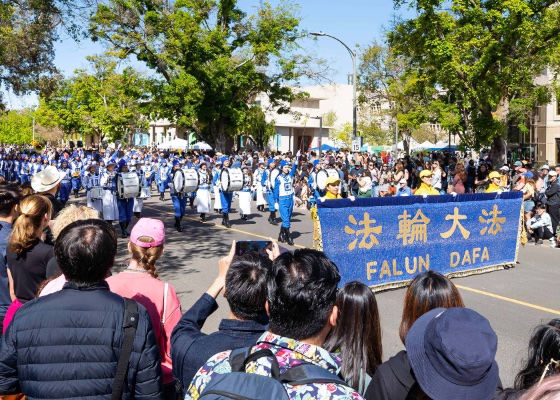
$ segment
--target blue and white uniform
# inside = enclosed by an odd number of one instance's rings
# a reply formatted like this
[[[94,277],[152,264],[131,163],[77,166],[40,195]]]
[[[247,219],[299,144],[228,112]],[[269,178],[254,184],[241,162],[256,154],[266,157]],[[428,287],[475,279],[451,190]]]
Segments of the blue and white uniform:
[[[59,191],[60,200],[64,205],[68,201],[70,193],[72,187],[71,178],[71,170],[66,161],[62,161],[60,168],[59,166],[59,171],[66,173],[65,174],[61,181],[61,185]],[[64,168],[63,164],[67,164]]]
[[[242,219],[246,219],[246,218],[251,212],[251,204],[252,200],[251,196],[252,182],[251,175],[249,175],[249,167],[245,166],[242,170],[243,170],[243,184],[242,189],[238,192],[239,196],[239,202],[240,214],[242,214]]]
[[[74,159],[70,162],[70,166],[72,174],[72,189],[76,195],[81,188],[82,184],[81,183],[81,177],[83,165],[82,161],[80,161],[78,152],[73,154]]]
[[[220,193],[220,176],[222,163],[220,160],[216,165],[212,172],[212,183],[214,195],[214,207],[213,207],[215,211],[220,211],[222,208]]]
[[[22,184],[29,181],[30,179],[31,168],[31,164],[28,160],[28,158],[25,154],[23,157],[23,161],[19,164],[19,179]]]
[[[211,208],[211,196],[210,192],[211,188],[211,182],[208,170],[200,167],[197,170],[199,183],[198,188],[196,195],[197,199],[197,212],[203,214],[208,213]]]
[[[140,197],[135,197],[134,200],[133,209],[133,213],[137,213],[136,217],[139,217],[139,213],[141,213],[142,212],[143,204],[144,199]],[[135,171],[138,176],[140,185],[142,188],[146,187],[145,182],[146,181],[145,176],[144,170],[140,168],[140,170],[137,166],[133,171],[134,173]],[[139,160],[135,166],[139,165],[140,161]]]
[[[161,197],[162,197],[168,185],[168,177],[170,176],[171,168],[167,165],[167,161],[163,160],[159,166],[158,170],[156,172],[156,184]]]
[[[117,176],[115,171],[109,171],[107,168],[101,175],[100,183],[103,189],[103,219],[107,221],[113,221],[119,219],[119,214],[117,205],[116,194],[116,180]],[[109,161],[109,165],[115,165],[114,161]]]
[[[101,187],[101,177],[95,165],[90,167],[90,169],[84,173],[82,184],[86,190],[87,200],[87,206],[96,210],[101,214],[103,211],[103,201],[101,198],[97,199],[92,199],[91,194],[91,187]],[[89,172],[92,170],[93,168],[93,172]]]
[[[256,191],[256,199],[257,207],[267,205],[267,200],[265,199],[262,181],[265,170],[265,169],[260,167],[254,172],[253,177],[253,182],[254,188]]]

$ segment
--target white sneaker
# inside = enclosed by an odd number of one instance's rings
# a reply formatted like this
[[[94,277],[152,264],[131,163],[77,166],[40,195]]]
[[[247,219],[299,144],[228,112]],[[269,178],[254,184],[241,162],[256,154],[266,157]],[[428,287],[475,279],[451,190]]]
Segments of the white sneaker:
[[[556,240],[552,241],[551,242],[550,247],[552,248],[556,248],[557,246]]]

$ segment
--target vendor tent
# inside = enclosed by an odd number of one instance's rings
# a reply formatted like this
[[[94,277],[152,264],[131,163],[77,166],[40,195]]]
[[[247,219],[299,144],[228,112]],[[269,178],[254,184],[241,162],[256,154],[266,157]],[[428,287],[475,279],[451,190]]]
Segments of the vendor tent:
[[[321,151],[327,151],[331,150],[333,151],[337,151],[340,149],[335,147],[334,147],[327,144],[322,144],[321,147]],[[318,150],[318,147],[314,147],[309,150],[316,151]]]
[[[196,142],[191,148],[191,149],[196,150],[212,150],[212,147],[206,143],[204,142]]]
[[[177,138],[170,141],[162,143],[157,146],[158,149],[171,150],[183,150],[187,149],[188,145],[188,144],[187,140]]]

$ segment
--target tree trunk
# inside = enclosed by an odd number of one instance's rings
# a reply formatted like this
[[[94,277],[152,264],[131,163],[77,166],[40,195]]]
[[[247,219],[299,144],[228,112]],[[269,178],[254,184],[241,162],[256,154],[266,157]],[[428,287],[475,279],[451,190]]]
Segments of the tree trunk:
[[[506,163],[507,159],[506,148],[506,144],[504,139],[501,135],[497,135],[494,139],[491,146],[492,158],[493,166],[494,170],[498,169]]]

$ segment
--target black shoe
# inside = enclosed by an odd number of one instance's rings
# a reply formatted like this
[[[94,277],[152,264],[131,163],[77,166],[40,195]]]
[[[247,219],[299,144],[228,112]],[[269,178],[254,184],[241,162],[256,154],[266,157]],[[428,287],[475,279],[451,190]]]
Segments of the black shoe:
[[[119,225],[121,229],[122,234],[121,237],[123,238],[127,238],[127,232],[125,222],[119,222]]]
[[[206,218],[205,213],[201,213],[200,216],[201,221],[204,222],[206,221]]]
[[[541,239],[540,239],[536,241],[535,244],[536,245],[541,245],[543,244],[543,240]]]
[[[183,231],[181,225],[180,220],[181,222],[181,217],[175,217],[175,227],[176,227],[178,232],[182,232]]]
[[[229,217],[228,213],[223,213],[223,216],[222,225],[226,227],[227,228],[231,228],[231,225],[229,221]]]
[[[131,235],[130,234],[128,230],[129,222],[125,222],[125,231],[127,235],[127,237]]]
[[[270,215],[268,219],[268,222],[273,225],[277,225],[276,216],[276,215],[275,211],[271,211],[273,212],[270,212]]]
[[[278,238],[278,242],[285,243],[286,241],[285,232],[285,228],[283,227],[281,227],[280,232]]]
[[[135,212],[133,213],[136,218],[140,219],[141,217],[141,212]]]
[[[242,215],[242,217],[241,218],[246,221],[248,220],[248,216],[246,215]]]
[[[291,237],[291,234],[289,228],[284,228],[285,238],[288,244],[290,245],[294,245],[294,243]]]

